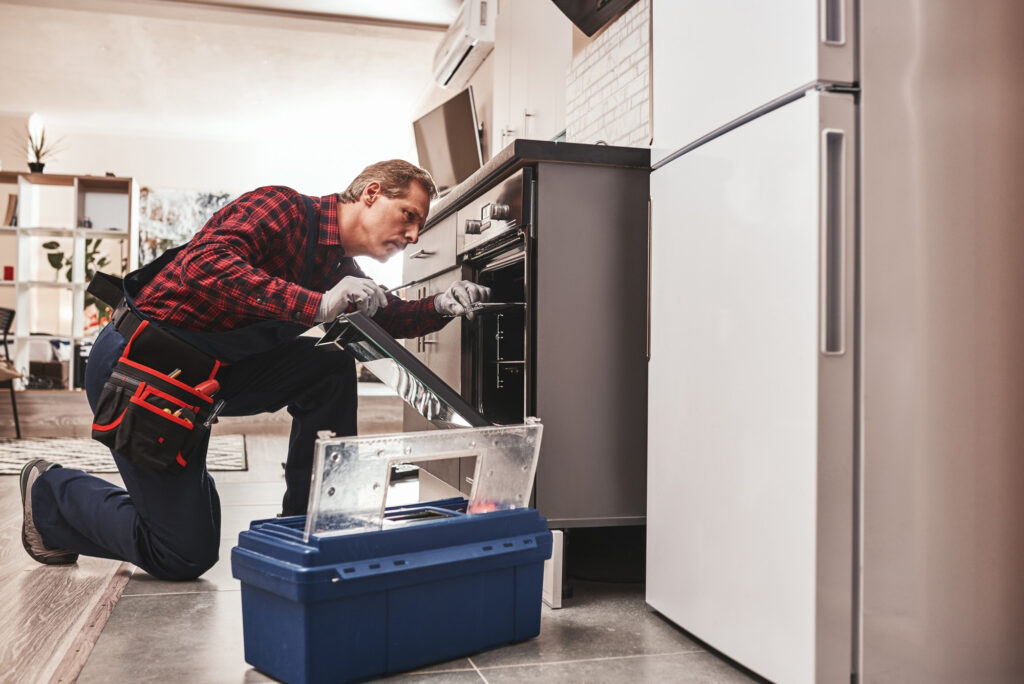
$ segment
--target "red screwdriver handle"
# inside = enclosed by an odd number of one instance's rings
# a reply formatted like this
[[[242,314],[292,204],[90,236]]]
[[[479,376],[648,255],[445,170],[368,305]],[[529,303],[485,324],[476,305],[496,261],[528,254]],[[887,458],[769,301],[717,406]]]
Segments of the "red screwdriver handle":
[[[210,379],[202,382],[195,386],[195,390],[200,393],[211,396],[221,389],[219,383],[216,379]]]

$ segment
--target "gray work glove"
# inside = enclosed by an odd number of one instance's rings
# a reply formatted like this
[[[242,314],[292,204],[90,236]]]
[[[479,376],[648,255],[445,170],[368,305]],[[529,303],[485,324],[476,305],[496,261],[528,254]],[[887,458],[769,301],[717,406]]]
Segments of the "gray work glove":
[[[341,314],[350,310],[362,313],[372,318],[379,309],[387,306],[388,301],[382,288],[371,279],[348,276],[340,281],[323,295],[315,321],[320,322],[331,321]]]
[[[466,280],[461,280],[452,284],[448,290],[437,295],[434,300],[435,309],[440,314],[450,316],[466,315],[466,319],[473,319],[472,312],[467,313],[467,309],[472,303],[489,301],[491,294],[491,289]]]

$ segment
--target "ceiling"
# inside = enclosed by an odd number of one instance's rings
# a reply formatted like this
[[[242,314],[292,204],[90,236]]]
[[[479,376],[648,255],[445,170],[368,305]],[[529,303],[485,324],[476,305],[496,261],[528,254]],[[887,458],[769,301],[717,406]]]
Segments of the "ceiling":
[[[432,55],[443,36],[441,24],[460,6],[458,0],[260,0],[204,2],[189,0],[0,0],[0,115],[21,116],[40,111],[49,123],[65,131],[115,131],[126,134],[230,138],[266,135],[309,137],[313,134],[360,135],[391,126],[407,129],[415,107],[431,86]]]
[[[454,19],[461,4],[461,0],[161,0],[166,2],[214,6],[252,10],[267,10],[291,14],[299,13],[387,22],[420,24],[445,28]]]

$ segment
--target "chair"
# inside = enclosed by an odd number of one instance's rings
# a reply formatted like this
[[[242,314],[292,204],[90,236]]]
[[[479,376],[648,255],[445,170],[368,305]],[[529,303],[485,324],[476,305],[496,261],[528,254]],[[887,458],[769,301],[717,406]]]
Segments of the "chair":
[[[6,361],[10,362],[10,356],[8,348],[9,343],[13,341],[11,338],[10,329],[15,314],[14,310],[6,308],[0,308],[0,329],[2,333],[3,357]],[[6,384],[9,388],[17,439],[21,439],[21,433],[16,401],[16,396],[13,379],[10,379],[0,382],[0,387]]]

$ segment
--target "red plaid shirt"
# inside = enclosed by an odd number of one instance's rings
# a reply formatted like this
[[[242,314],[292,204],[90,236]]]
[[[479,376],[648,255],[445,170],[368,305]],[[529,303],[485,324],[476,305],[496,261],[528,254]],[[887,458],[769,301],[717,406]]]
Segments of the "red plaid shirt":
[[[265,320],[293,321],[312,327],[324,292],[346,276],[367,277],[352,258],[346,256],[339,237],[337,195],[311,198],[319,217],[319,238],[309,290],[297,284],[306,265],[306,213],[302,195],[287,187],[262,187],[245,194],[220,209],[163,270],[139,291],[135,301],[140,310],[169,325],[206,332],[223,332]],[[416,337],[442,328],[448,320],[435,311],[432,297],[408,302],[388,293],[389,306],[378,311],[373,319],[395,337]]]

